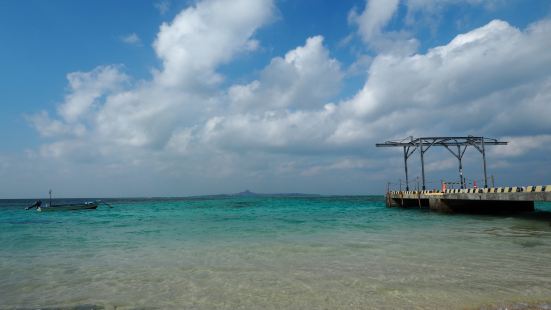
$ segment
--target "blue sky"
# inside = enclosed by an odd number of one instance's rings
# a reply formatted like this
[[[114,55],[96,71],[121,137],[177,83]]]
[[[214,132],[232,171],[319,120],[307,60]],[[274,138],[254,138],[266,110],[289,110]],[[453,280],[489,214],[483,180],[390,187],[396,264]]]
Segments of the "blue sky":
[[[0,3],[0,140],[0,173],[4,176],[0,182],[0,198],[39,196],[52,186],[63,196],[175,196],[239,191],[247,188],[259,192],[306,192],[332,194],[359,194],[380,193],[387,179],[401,178],[400,153],[377,150],[372,144],[391,138],[424,135],[473,134],[512,140],[512,144],[494,155],[491,170],[503,184],[551,182],[541,170],[551,168],[548,143],[550,139],[551,62],[545,52],[551,43],[550,1],[479,0],[303,1],[280,0],[128,1],[4,1]],[[455,164],[446,154],[434,152],[433,179],[455,178]],[[467,171],[473,179],[480,178],[479,161],[474,151],[467,159]]]

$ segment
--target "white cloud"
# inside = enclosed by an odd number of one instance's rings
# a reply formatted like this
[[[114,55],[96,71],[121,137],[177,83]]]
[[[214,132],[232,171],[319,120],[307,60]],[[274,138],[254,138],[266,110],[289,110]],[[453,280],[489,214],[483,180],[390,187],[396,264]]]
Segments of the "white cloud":
[[[59,120],[55,119],[51,119],[49,115],[45,110],[39,113],[26,118],[33,126],[38,132],[41,136],[48,137],[60,137],[70,135],[82,136],[86,131],[85,125],[79,124],[75,124],[72,126]]]
[[[534,133],[542,133],[551,129],[539,116],[551,113],[549,105],[544,103],[550,91],[549,84],[551,64],[551,56],[546,52],[550,47],[551,22],[545,21],[535,24],[523,32],[502,21],[493,21],[487,25],[458,36],[447,45],[434,48],[427,53],[404,57],[393,55],[379,55],[374,59],[365,87],[351,100],[343,104],[343,109],[348,113],[369,122],[371,127],[380,125],[382,129],[402,133],[413,127],[417,133],[466,133],[477,131],[500,135],[514,128],[530,129]]]
[[[127,176],[137,169],[147,169],[181,182],[193,180],[193,184],[210,184],[236,178],[257,182],[265,177],[291,178],[329,176],[336,171],[351,171],[381,164],[372,153],[373,143],[389,138],[412,135],[479,134],[486,136],[549,135],[551,128],[547,115],[551,115],[551,53],[551,22],[546,19],[521,31],[502,21],[496,21],[458,36],[445,45],[434,48],[423,54],[381,53],[370,59],[359,60],[358,64],[371,61],[364,86],[352,98],[337,100],[344,74],[339,63],[324,45],[322,36],[309,37],[305,43],[270,61],[255,80],[238,84],[224,83],[219,68],[244,53],[257,49],[259,44],[254,37],[255,32],[274,17],[273,3],[267,0],[201,1],[177,15],[173,21],[162,24],[153,47],[163,65],[150,80],[131,83],[118,66],[101,66],[90,72],[77,72],[69,75],[69,93],[52,118],[45,111],[29,118],[40,133],[54,139],[42,147],[41,154],[47,157],[96,163]],[[377,21],[365,21],[365,32],[370,41],[383,31],[392,14],[391,5]],[[359,15],[356,22],[364,23]]]
[[[509,145],[506,147],[502,147],[498,149],[491,149],[491,155],[500,158],[506,158],[519,157],[532,152],[543,153],[549,153],[551,150],[551,134],[540,134],[542,135],[528,136],[523,136],[503,137],[502,140],[509,142]]]
[[[260,79],[244,85],[235,85],[229,88],[227,95],[207,96],[161,87],[157,84],[143,85],[132,90],[110,94],[95,115],[95,134],[112,143],[137,147],[148,146],[162,149],[167,145],[176,150],[175,140],[187,146],[178,150],[189,149],[189,143],[207,143],[230,149],[247,148],[301,153],[340,147],[358,148],[381,136],[438,133],[460,133],[485,132],[495,135],[508,134],[514,123],[539,133],[551,130],[544,118],[548,109],[546,104],[550,92],[548,72],[551,60],[545,53],[550,44],[544,39],[551,31],[547,21],[536,24],[523,32],[501,21],[495,21],[485,26],[458,36],[447,45],[434,48],[427,53],[410,56],[380,55],[374,58],[365,86],[353,99],[336,104],[323,103],[336,94],[342,75],[337,61],[329,57],[320,37],[311,37],[305,45],[289,52],[282,58],[274,58],[264,70]],[[74,74],[71,84],[74,91],[60,108],[60,114],[68,123],[80,118],[106,89],[102,82],[106,80],[119,81],[121,75],[106,69],[97,69],[90,74]]]
[[[357,57],[357,58],[347,69],[347,73],[346,71],[347,76],[365,75],[368,71],[371,64],[373,60],[373,57],[366,55],[361,55]]]
[[[236,108],[247,111],[256,110],[284,109],[288,108],[299,109],[319,109],[332,97],[338,93],[343,76],[339,62],[329,57],[329,52],[323,45],[323,36],[307,38],[306,44],[288,52],[284,58],[278,57],[274,58],[264,70],[260,81],[254,81],[246,85],[236,85],[230,88],[229,93],[230,100]]]
[[[350,21],[358,25],[358,30],[364,41],[368,43],[380,35],[383,29],[395,14],[398,8],[399,0],[366,0],[366,5],[364,10],[360,15],[354,10],[350,12],[349,19]]]
[[[51,119],[47,112],[43,111],[38,114],[27,117],[28,121],[37,129],[40,134],[47,137],[72,135],[79,136],[83,136],[86,131],[86,126],[93,118],[97,111],[101,109],[102,99],[109,95],[119,92],[129,81],[129,77],[120,71],[120,66],[101,66],[89,72],[74,72],[67,75],[69,93],[65,96],[64,101],[58,106],[57,111],[62,120],[55,119]]]
[[[274,8],[271,0],[235,0],[230,2],[223,0],[212,0],[208,1],[202,1],[178,14],[171,23],[163,23],[154,43],[155,51],[163,63],[163,70],[156,75],[157,82],[165,86],[192,89],[218,84],[223,78],[215,70],[219,65],[229,62],[237,53],[249,50],[259,44],[252,37],[257,29],[272,19]]]
[[[71,92],[59,107],[59,113],[67,123],[75,122],[88,113],[95,106],[95,110],[90,121],[92,129],[90,138],[102,144],[117,147],[145,147],[153,149],[162,149],[168,144],[182,137],[174,132],[186,131],[188,127],[207,119],[206,115],[215,109],[219,99],[204,90],[213,86],[221,77],[215,70],[217,66],[228,61],[238,53],[252,48],[259,44],[251,37],[257,28],[269,21],[272,17],[273,3],[268,0],[242,0],[229,2],[218,0],[202,1],[183,11],[170,24],[164,23],[161,28],[154,44],[155,50],[163,63],[163,69],[156,72],[154,80],[137,83],[133,89],[120,90],[118,85],[125,80],[125,75],[119,72],[116,67],[100,67],[89,73],[74,73],[69,75]]]
[[[245,109],[242,114],[231,116],[216,116],[208,128],[208,139],[228,148],[257,149],[303,153],[319,151],[330,152],[339,149],[356,151],[381,139],[412,135],[457,135],[480,134],[497,137],[524,132],[539,134],[551,132],[551,124],[546,120],[551,108],[548,104],[551,93],[550,81],[551,57],[547,52],[551,41],[544,39],[551,34],[550,22],[542,21],[522,31],[502,21],[494,21],[485,26],[458,36],[448,44],[432,49],[428,53],[409,56],[381,54],[374,59],[369,72],[367,81],[361,91],[350,100],[311,109],[301,106],[299,111],[276,111],[288,107],[278,103],[281,97],[259,106],[263,108],[255,112],[253,108]],[[255,102],[265,86],[278,84],[256,81],[245,86],[236,86],[229,91],[235,102]],[[286,75],[293,81],[293,74]],[[266,109],[273,110],[267,114]]]
[[[260,114],[239,114],[228,116],[219,116],[211,118],[206,125],[202,134],[206,142],[230,150],[242,150],[297,154],[304,153],[313,154],[320,150],[330,151],[325,141],[335,127],[334,109],[333,105],[327,105],[324,110],[318,111],[274,112],[267,112]]]
[[[139,36],[135,33],[132,33],[121,37],[122,42],[132,45],[141,45],[141,40]]]
[[[371,49],[379,53],[392,53],[404,55],[411,55],[417,51],[419,44],[418,40],[414,36],[415,28],[422,26],[427,26],[431,28],[433,32],[436,32],[442,18],[442,11],[451,6],[457,5],[482,6],[489,10],[493,10],[503,2],[503,0],[365,0],[365,8],[360,12],[355,8],[349,12],[348,20],[350,24],[357,26],[357,32],[365,44]],[[398,30],[390,30],[386,29],[393,18],[398,18],[400,4],[407,8],[407,12],[404,18],[404,23],[409,27],[403,27]],[[464,21],[457,21],[461,23]]]
[[[390,53],[394,53],[402,55],[409,55],[413,53],[417,50],[419,43],[408,31],[384,31],[387,25],[397,13],[400,2],[400,0],[366,0],[365,8],[361,14],[354,9],[350,11],[348,19],[350,23],[358,26],[358,33],[364,42],[372,49],[378,52]]]
[[[94,104],[98,104],[98,100],[102,97],[115,92],[121,89],[122,84],[128,81],[128,77],[123,73],[121,73],[118,66],[100,66],[90,72],[74,72],[67,75],[69,85],[70,93],[65,97],[65,101],[58,107],[58,111],[65,121],[70,123],[78,121],[93,108]]]

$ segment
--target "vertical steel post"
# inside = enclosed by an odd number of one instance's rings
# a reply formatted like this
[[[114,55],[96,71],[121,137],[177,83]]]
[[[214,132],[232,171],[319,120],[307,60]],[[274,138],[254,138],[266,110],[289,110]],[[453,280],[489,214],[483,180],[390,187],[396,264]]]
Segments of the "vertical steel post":
[[[392,207],[391,199],[390,194],[390,182],[387,183],[386,195],[385,193],[386,200],[386,204],[388,208]]]
[[[405,172],[406,190],[407,191],[409,191],[409,187],[408,172],[407,160],[408,160],[408,154],[409,146],[406,150],[406,146],[403,147],[404,151],[404,156]]]
[[[463,176],[462,158],[461,150],[461,146],[459,145],[457,145],[458,153],[459,167],[459,171],[460,179],[461,189],[465,188],[465,184]]]
[[[480,138],[482,139],[481,143],[482,147],[483,165],[484,173],[484,184],[485,188],[488,188],[487,170],[486,162],[485,147],[484,141],[484,137]]]
[[[422,179],[422,190],[424,190],[426,189],[425,184],[425,180],[424,163],[424,154],[423,147],[423,143],[420,139],[419,146],[419,148],[421,156],[421,161]]]

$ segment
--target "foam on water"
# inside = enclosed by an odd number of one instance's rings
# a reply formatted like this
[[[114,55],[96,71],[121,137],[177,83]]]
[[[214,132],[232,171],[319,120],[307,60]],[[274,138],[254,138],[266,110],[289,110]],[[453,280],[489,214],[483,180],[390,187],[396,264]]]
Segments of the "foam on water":
[[[486,304],[549,301],[551,294],[551,219],[546,211],[527,217],[508,217],[445,215],[416,210],[386,209],[381,197],[288,198],[240,198],[161,200],[114,200],[114,209],[102,208],[95,211],[44,213],[21,210],[28,202],[0,201],[0,308],[76,307],[80,305],[96,305],[100,307],[141,308],[145,307],[218,309],[253,308],[273,309],[290,308],[452,308],[478,307]],[[539,205],[540,209],[551,209],[545,205]]]

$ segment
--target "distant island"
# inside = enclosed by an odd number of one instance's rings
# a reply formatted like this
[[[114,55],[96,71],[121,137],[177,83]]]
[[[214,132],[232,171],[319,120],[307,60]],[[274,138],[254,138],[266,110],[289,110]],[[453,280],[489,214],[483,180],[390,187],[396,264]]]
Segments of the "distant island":
[[[320,197],[323,195],[315,194],[293,193],[257,193],[246,190],[238,193],[228,194],[220,194],[206,195],[194,196],[192,197],[203,198],[227,197]]]

